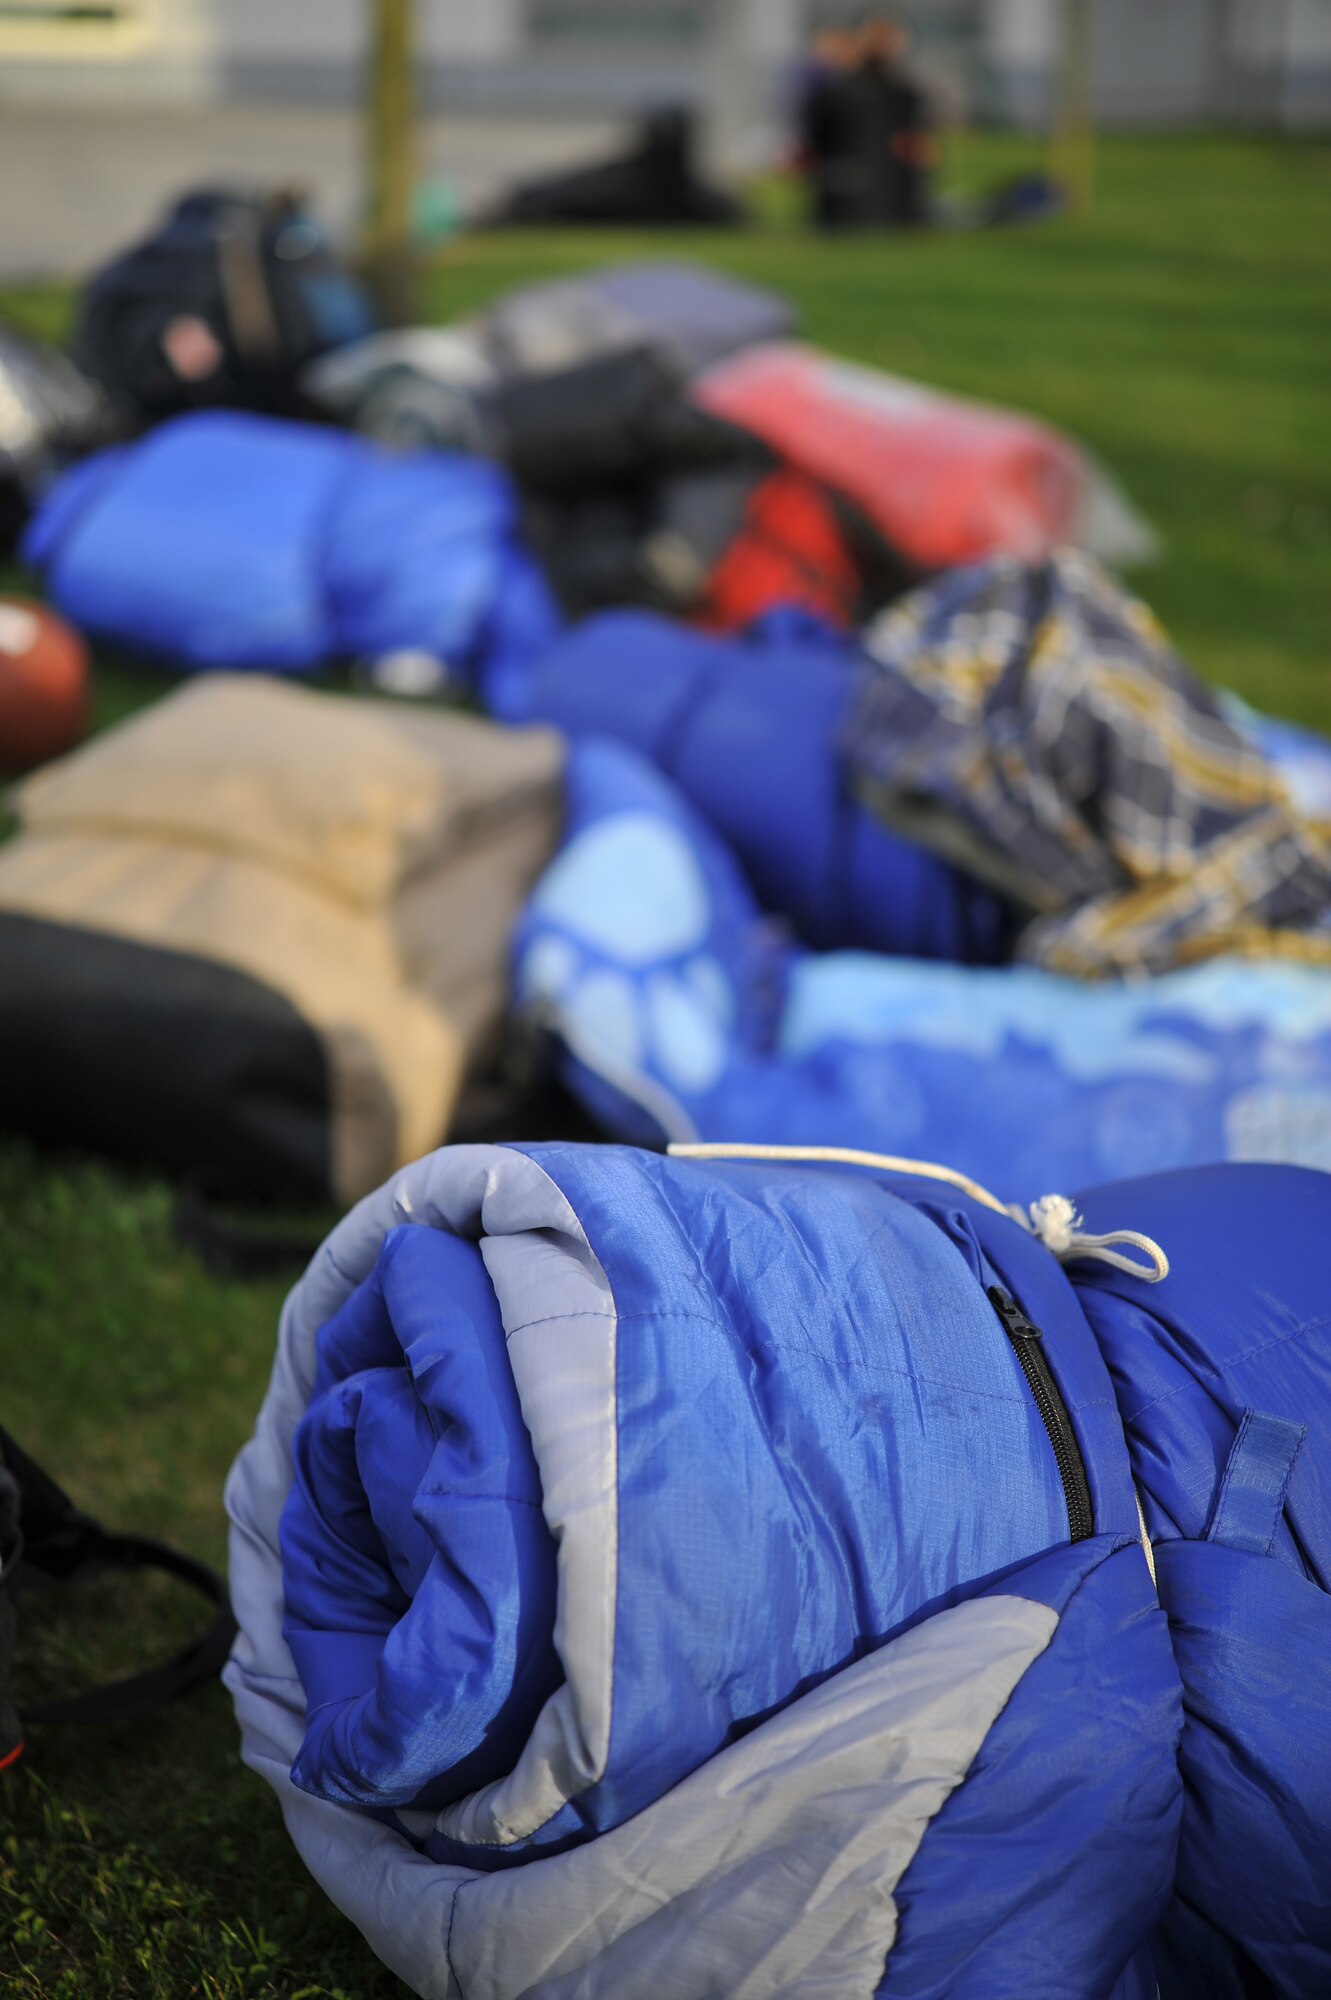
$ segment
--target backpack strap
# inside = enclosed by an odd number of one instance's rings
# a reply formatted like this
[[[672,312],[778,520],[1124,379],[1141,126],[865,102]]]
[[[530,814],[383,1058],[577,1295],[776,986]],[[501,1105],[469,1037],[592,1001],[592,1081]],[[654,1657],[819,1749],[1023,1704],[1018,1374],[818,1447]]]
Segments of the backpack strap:
[[[224,1199],[196,1183],[188,1183],[177,1193],[172,1221],[175,1238],[215,1276],[254,1278],[298,1271],[311,1261],[324,1239],[317,1226],[267,1226],[229,1208]]]
[[[214,1607],[214,1615],[203,1635],[165,1663],[77,1695],[40,1702],[22,1710],[23,1724],[69,1722],[102,1724],[133,1717],[220,1673],[236,1631],[224,1579],[208,1565],[152,1538],[111,1533],[76,1507],[51,1476],[0,1427],[0,1459],[19,1491],[19,1534],[0,1571],[0,1591],[55,1585],[102,1574],[154,1569],[170,1574],[196,1589]]]

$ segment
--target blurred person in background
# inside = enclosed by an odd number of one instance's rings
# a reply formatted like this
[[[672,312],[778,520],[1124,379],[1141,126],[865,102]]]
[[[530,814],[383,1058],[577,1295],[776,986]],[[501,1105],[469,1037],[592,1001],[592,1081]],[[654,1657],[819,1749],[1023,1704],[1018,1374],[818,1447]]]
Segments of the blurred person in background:
[[[857,37],[846,25],[822,28],[812,39],[798,110],[798,155],[808,184],[812,219],[818,229],[831,230],[851,223],[858,176],[855,154],[860,122],[854,75],[858,54]]]
[[[800,152],[809,183],[813,222],[823,230],[916,226],[928,220],[928,176],[937,155],[926,94],[902,64],[908,37],[899,23],[875,17],[853,30],[844,26],[823,28],[814,39],[800,106]]]
[[[904,64],[909,35],[897,22],[881,17],[867,23],[860,34],[856,75],[866,101],[864,145],[870,180],[867,222],[894,226],[916,226],[929,220],[929,174],[936,161],[937,147],[927,95]]]

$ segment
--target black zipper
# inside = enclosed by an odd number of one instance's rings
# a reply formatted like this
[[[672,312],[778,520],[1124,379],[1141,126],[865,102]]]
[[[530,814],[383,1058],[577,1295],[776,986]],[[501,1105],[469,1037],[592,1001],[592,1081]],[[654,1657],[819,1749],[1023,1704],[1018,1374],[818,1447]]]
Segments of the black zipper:
[[[1087,1473],[1069,1414],[1044,1352],[1042,1331],[1032,1323],[1010,1294],[997,1285],[990,1285],[986,1292],[1012,1344],[1047,1433],[1063,1487],[1070,1528],[1070,1539],[1076,1543],[1094,1533],[1093,1514]]]

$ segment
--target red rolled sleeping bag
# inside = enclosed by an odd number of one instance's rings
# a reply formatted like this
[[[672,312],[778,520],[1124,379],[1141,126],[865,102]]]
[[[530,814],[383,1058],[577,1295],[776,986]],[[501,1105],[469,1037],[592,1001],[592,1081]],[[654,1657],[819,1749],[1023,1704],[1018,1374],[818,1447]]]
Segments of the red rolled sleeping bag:
[[[1074,444],[1028,416],[953,397],[899,378],[844,362],[798,344],[764,343],[743,350],[696,377],[690,392],[701,407],[758,435],[794,467],[833,488],[854,503],[898,552],[923,569],[952,567],[997,553],[1038,561],[1058,542],[1076,538],[1089,482],[1085,460]]]

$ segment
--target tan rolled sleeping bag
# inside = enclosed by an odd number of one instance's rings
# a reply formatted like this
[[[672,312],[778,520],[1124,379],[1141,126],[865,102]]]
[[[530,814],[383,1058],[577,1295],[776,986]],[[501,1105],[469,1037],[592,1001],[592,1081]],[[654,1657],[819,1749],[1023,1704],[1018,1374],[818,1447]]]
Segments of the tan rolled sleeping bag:
[[[506,1000],[508,934],[526,893],[556,846],[561,808],[562,742],[550,730],[506,730],[468,716],[341,698],[246,674],[201,678],[27,781],[14,796],[22,831],[0,850],[0,1063],[10,1076],[0,1095],[0,1119],[12,1129],[150,1159],[231,1187],[352,1200],[443,1139],[464,1078],[495,1046]]]

